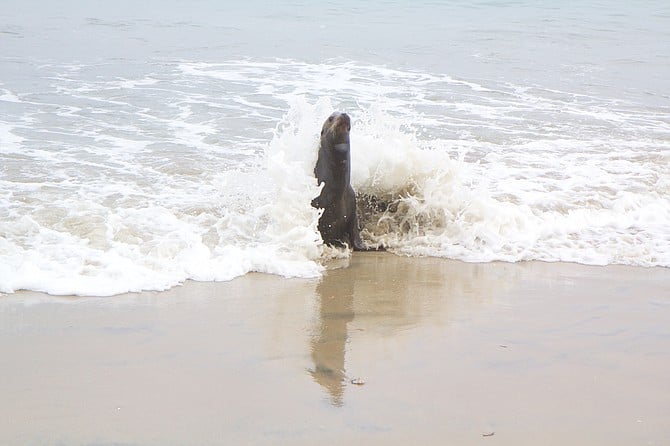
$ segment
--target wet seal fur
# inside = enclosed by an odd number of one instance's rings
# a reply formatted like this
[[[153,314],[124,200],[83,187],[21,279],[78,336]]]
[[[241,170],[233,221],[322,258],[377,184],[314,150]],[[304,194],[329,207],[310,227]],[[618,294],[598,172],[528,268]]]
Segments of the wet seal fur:
[[[362,243],[358,222],[355,193],[350,183],[350,137],[351,121],[349,116],[345,113],[334,112],[324,123],[321,132],[318,156],[314,171],[316,177],[319,184],[324,183],[323,187],[319,196],[312,200],[312,206],[324,210],[318,222],[318,228],[325,244],[340,247],[347,245],[357,251],[370,250]]]

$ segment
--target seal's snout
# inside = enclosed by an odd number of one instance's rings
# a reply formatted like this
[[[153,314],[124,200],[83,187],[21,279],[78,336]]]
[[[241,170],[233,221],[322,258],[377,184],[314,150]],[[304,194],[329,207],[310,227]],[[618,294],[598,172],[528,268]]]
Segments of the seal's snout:
[[[336,133],[348,133],[351,128],[351,121],[349,116],[345,113],[338,113],[333,115],[334,119],[333,124],[333,128]]]
[[[333,128],[343,126],[350,128],[351,122],[349,115],[345,113],[335,112],[330,115],[326,122],[324,123],[324,127],[328,126]]]
[[[351,119],[347,113],[333,112],[325,122],[321,132],[322,138],[326,138],[333,143],[348,143],[349,139],[349,133],[351,129]]]

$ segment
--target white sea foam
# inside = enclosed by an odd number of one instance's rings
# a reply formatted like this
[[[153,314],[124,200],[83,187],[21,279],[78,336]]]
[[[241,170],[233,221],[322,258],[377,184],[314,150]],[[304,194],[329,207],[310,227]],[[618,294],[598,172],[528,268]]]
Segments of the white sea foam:
[[[4,123],[0,122],[0,147],[2,147],[4,152],[12,152],[17,151],[21,146],[21,144],[25,139],[15,133],[15,128],[11,125]]]
[[[315,116],[301,116],[300,105],[290,110],[291,116],[268,145],[258,171],[245,172],[233,169],[212,175],[206,183],[187,176],[180,180],[174,176],[184,176],[183,165],[166,175],[153,173],[151,164],[145,167],[124,162],[125,175],[115,169],[103,181],[66,176],[64,184],[58,182],[52,187],[44,183],[4,183],[12,194],[26,194],[30,206],[9,199],[4,204],[11,217],[0,221],[1,291],[10,292],[19,289],[30,289],[59,294],[106,295],[147,289],[162,290],[186,280],[228,280],[251,271],[279,274],[288,277],[314,277],[320,275],[320,237],[316,228],[319,213],[309,203],[319,192],[312,173],[317,125],[307,121]],[[141,155],[146,143],[128,151],[136,143],[121,138],[104,135],[95,139],[98,144],[113,142],[113,149]],[[51,187],[57,195],[75,194],[59,202],[50,202],[46,191]],[[79,162],[79,168],[105,171],[109,166]],[[325,103],[319,107],[323,110],[331,107]]]
[[[399,254],[446,257],[468,261],[519,260],[574,261],[588,264],[670,265],[670,126],[665,108],[548,89],[329,60],[318,64],[285,60],[236,60],[217,63],[182,62],[149,70],[135,77],[106,75],[103,67],[49,65],[41,92],[12,90],[11,115],[0,116],[1,167],[0,192],[0,292],[29,289],[58,294],[108,295],[149,289],[162,290],[187,280],[229,280],[252,270],[292,277],[318,277],[328,260],[351,254],[322,248],[317,228],[319,212],[309,204],[319,191],[313,173],[319,131],[324,119],[336,108],[352,115],[352,184],[360,195],[364,239]]]
[[[0,101],[10,102],[15,103],[19,103],[21,102],[20,98],[10,91],[5,89],[0,89]]]

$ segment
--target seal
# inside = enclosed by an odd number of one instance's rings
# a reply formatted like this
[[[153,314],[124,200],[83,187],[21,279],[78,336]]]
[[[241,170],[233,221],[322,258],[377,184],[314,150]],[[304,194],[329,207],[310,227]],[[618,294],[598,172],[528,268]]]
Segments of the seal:
[[[318,222],[318,228],[325,244],[340,247],[347,245],[357,251],[367,250],[360,237],[360,230],[358,224],[355,192],[350,183],[350,140],[351,120],[347,113],[333,112],[324,123],[321,132],[318,156],[314,171],[316,177],[319,184],[324,184],[319,196],[312,200],[312,206],[324,210]]]

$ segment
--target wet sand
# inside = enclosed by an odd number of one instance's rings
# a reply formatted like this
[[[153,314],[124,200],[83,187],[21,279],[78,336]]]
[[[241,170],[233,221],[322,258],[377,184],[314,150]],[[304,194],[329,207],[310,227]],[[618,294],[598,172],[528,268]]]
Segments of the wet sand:
[[[25,292],[0,297],[0,445],[262,445],[266,444],[445,445],[668,445],[670,434],[670,268],[590,267],[570,264],[518,263],[469,264],[447,260],[406,258],[384,253],[356,253],[345,267],[330,269],[321,280],[298,280],[254,273],[226,283],[189,283],[166,292],[134,294],[105,298],[63,298]]]

